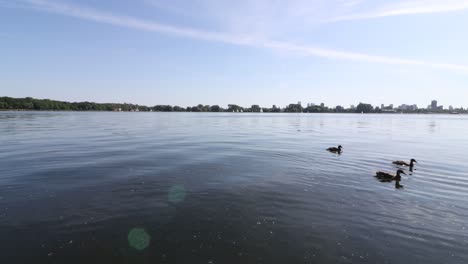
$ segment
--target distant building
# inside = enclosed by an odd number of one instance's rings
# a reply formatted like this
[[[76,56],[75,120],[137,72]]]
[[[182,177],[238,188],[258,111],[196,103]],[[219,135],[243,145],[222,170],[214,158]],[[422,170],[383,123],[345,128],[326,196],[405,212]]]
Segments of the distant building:
[[[403,104],[399,106],[398,109],[403,111],[407,111],[409,106],[405,104]]]
[[[324,105],[326,104],[322,103],[319,105],[323,108],[326,106]]]
[[[450,111],[453,111],[454,110],[453,106],[450,105],[449,108]]]
[[[356,109],[355,105],[351,105],[350,108],[350,109],[355,110]]]
[[[398,110],[405,111],[414,111],[418,110],[417,104],[416,106],[415,104],[411,105],[402,104],[402,105],[398,107]]]
[[[433,100],[431,103],[431,109],[436,110],[438,108],[438,104],[437,100]]]

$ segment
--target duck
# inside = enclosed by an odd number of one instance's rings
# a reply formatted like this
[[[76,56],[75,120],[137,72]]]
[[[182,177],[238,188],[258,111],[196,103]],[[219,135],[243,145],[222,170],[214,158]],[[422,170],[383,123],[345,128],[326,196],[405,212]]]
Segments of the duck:
[[[326,150],[334,153],[340,153],[342,152],[342,148],[344,148],[340,145],[337,147],[331,147]]]
[[[392,181],[394,180],[399,182],[401,179],[401,174],[407,175],[406,174],[403,170],[399,169],[398,169],[396,173],[396,175],[391,174],[391,173],[380,171],[376,172],[376,173],[375,177],[383,181]]]
[[[418,162],[414,159],[412,159],[411,158],[410,163],[408,163],[404,161],[393,161],[392,163],[396,165],[406,166],[408,167],[412,167],[415,165],[413,164]]]

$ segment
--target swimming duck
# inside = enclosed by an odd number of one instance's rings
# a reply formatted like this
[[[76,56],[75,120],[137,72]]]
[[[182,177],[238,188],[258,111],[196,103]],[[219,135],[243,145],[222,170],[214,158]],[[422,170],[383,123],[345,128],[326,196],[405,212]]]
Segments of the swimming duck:
[[[377,178],[384,181],[390,181],[394,180],[399,181],[401,180],[401,174],[407,175],[406,174],[403,170],[399,169],[398,171],[397,169],[396,175],[391,174],[387,172],[377,171],[375,177]]]
[[[398,165],[412,167],[415,165],[413,164],[418,162],[414,159],[412,159],[411,158],[410,163],[408,163],[404,161],[396,161],[392,162],[393,164]]]
[[[340,145],[337,147],[331,147],[326,150],[334,153],[340,153],[342,152],[342,148],[344,148]]]

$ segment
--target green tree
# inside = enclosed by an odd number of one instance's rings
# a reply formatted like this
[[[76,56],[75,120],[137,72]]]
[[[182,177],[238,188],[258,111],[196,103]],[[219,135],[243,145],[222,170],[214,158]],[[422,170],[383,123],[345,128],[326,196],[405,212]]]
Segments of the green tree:
[[[291,104],[285,108],[285,112],[293,112],[298,113],[303,111],[301,110],[303,110],[301,105],[299,104]]]
[[[210,107],[210,111],[213,112],[220,112],[221,109],[220,106],[216,105],[214,105]]]
[[[254,112],[260,112],[261,109],[259,105],[252,105],[251,107],[251,111]]]
[[[361,103],[357,106],[356,111],[356,113],[372,113],[373,111],[374,110],[372,105],[370,104]]]

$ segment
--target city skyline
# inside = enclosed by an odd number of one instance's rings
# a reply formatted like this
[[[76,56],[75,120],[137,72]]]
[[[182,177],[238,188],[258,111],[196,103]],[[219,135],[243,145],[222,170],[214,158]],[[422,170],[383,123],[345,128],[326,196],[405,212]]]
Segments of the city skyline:
[[[284,2],[261,0],[254,1],[198,0],[190,2],[179,0],[94,1],[88,0],[0,0],[0,23],[6,25],[0,34],[2,63],[0,67],[0,96],[46,98],[68,101],[129,102],[145,105],[169,104],[174,105],[218,104],[227,105],[233,102],[244,105],[287,105],[291,102],[303,101],[348,106],[360,101],[379,106],[383,104],[427,106],[427,102],[437,98],[444,106],[467,107],[468,89],[468,37],[464,34],[468,19],[468,0],[414,0],[410,1],[328,0],[307,1],[295,0]]]

